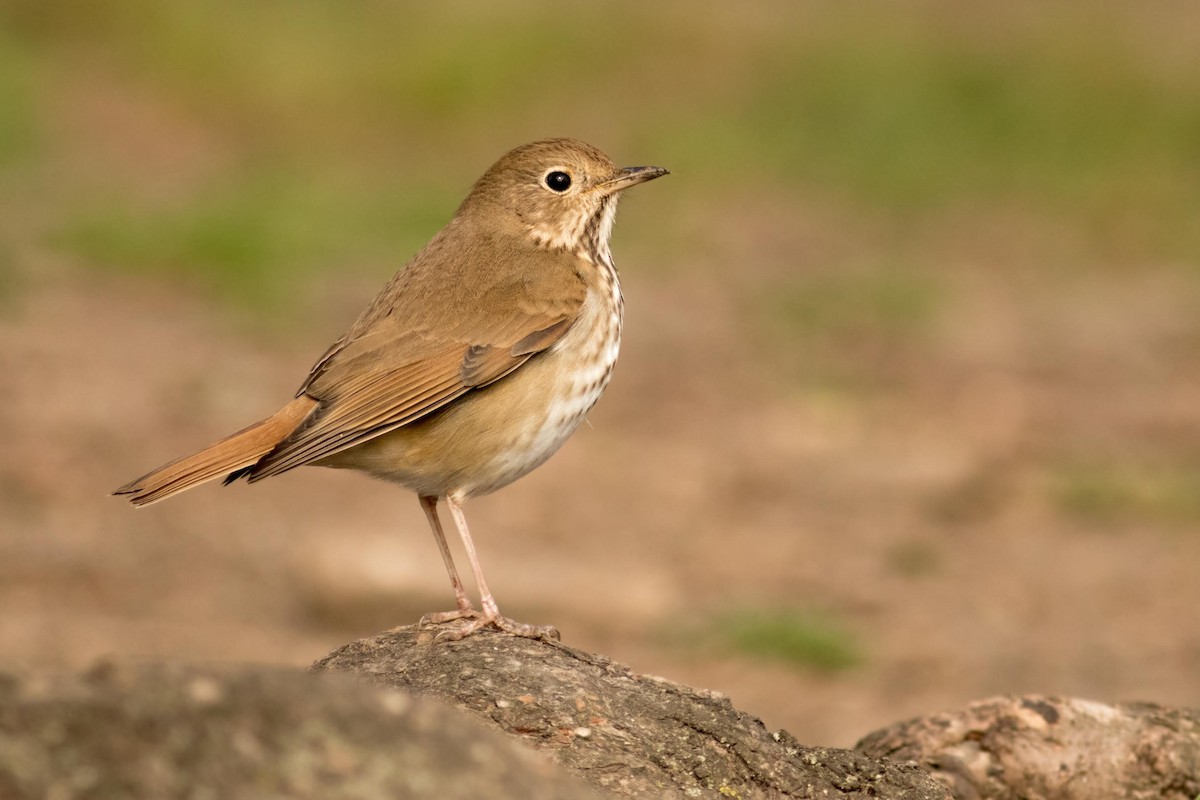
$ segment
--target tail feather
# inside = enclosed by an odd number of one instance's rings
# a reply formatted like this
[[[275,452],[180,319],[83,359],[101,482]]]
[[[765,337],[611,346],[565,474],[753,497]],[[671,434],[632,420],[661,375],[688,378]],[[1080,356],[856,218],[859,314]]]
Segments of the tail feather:
[[[136,506],[148,505],[215,478],[239,472],[253,465],[304,422],[318,404],[316,400],[303,395],[287,405],[273,416],[252,425],[198,452],[165,465],[115,490],[114,495],[123,496]]]

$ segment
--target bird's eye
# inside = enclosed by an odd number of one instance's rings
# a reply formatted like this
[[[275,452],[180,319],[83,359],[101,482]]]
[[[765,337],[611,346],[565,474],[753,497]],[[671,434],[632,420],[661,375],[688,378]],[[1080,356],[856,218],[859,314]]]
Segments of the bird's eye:
[[[553,191],[560,193],[564,192],[571,187],[572,180],[570,175],[565,172],[556,170],[549,173],[545,176],[544,181],[545,185]]]

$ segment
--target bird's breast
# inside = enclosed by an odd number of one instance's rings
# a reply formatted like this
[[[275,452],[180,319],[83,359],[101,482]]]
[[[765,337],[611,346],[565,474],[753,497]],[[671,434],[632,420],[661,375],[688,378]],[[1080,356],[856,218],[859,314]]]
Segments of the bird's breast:
[[[616,277],[593,284],[574,324],[560,340],[503,379],[464,396],[430,416],[363,443],[322,465],[359,469],[406,486],[424,495],[454,494],[463,498],[488,493],[515,481],[546,461],[575,431],[608,385],[619,353],[623,305]]]
[[[619,286],[615,283],[591,291],[576,322],[563,338],[547,351],[534,357],[508,379],[512,381],[511,391],[522,396],[519,402],[527,411],[524,425],[513,426],[511,441],[497,451],[489,470],[481,470],[478,483],[466,494],[485,494],[516,480],[543,463],[559,449],[584,420],[609,383],[619,354],[622,319],[622,303]]]

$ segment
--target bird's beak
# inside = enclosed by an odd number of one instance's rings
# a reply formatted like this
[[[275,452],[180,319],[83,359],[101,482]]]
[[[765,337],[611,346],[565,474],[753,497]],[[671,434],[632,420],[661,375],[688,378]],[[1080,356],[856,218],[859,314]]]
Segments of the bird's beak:
[[[655,166],[635,166],[621,168],[615,176],[597,185],[597,189],[604,195],[609,195],[634,185],[646,182],[670,173],[667,169]]]

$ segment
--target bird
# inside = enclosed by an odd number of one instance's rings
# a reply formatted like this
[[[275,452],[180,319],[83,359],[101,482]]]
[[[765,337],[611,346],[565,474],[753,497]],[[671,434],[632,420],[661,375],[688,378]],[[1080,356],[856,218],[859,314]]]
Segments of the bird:
[[[600,150],[577,139],[555,138],[524,144],[503,155],[476,182],[449,222],[387,283],[346,332],[317,359],[292,400],[274,414],[195,453],[166,464],[113,491],[136,506],[146,506],[213,479],[258,481],[304,465],[357,470],[415,491],[435,539],[455,596],[455,609],[422,616],[420,626],[440,625],[438,638],[459,639],[489,627],[529,638],[559,639],[555,627],[525,624],[503,616],[487,583],[463,511],[464,501],[506,487],[549,459],[584,420],[609,383],[619,353],[624,301],[609,242],[623,191],[670,173],[658,166],[619,167]],[[480,597],[479,609],[469,599],[452,557],[437,509],[443,502],[461,538]]]

